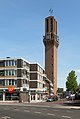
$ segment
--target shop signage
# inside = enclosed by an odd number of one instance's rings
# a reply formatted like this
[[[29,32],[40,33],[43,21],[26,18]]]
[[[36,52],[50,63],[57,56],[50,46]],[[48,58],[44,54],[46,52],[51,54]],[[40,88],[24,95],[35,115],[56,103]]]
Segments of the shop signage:
[[[8,88],[8,92],[11,93],[15,92],[14,91],[14,86],[9,86]]]

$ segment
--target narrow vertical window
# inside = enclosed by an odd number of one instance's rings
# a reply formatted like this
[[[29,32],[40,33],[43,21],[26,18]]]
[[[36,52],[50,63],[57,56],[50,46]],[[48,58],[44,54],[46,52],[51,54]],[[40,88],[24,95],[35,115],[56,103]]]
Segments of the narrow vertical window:
[[[11,66],[11,61],[9,59],[9,66]]]
[[[12,79],[12,85],[14,85],[14,79]]]
[[[46,27],[47,33],[49,31],[48,24],[48,18],[46,21]]]
[[[12,81],[13,80],[9,79],[9,85],[12,85]]]
[[[50,22],[50,30],[52,33],[53,29],[53,19],[51,17]]]
[[[57,20],[56,22],[56,35],[57,33]]]
[[[53,34],[51,32],[51,38],[53,38]]]
[[[9,61],[7,59],[6,64],[6,66],[9,66]]]
[[[14,60],[12,60],[12,66],[14,66]]]

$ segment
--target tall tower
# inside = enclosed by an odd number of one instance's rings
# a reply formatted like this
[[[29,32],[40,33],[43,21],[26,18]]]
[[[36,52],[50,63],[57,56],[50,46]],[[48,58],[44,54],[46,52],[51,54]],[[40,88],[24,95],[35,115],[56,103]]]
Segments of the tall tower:
[[[56,96],[57,88],[57,50],[59,43],[57,33],[57,22],[55,18],[53,17],[55,16],[50,16],[46,18],[45,19],[45,37],[44,35],[43,40],[45,47],[45,72],[48,78],[50,79],[53,84],[54,93]]]

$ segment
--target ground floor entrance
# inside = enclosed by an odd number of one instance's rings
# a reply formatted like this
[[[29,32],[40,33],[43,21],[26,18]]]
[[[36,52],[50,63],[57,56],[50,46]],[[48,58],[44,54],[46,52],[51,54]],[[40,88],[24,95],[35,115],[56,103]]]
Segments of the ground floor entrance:
[[[18,89],[15,89],[13,93],[8,92],[8,89],[1,89],[0,92],[0,101],[5,101],[3,102],[8,101],[13,101],[17,102],[15,101],[20,102],[28,102],[29,98],[28,100],[28,92],[24,92],[26,91],[22,92]]]
[[[13,93],[9,93],[8,90],[9,89],[4,89],[6,90],[0,90],[0,101],[6,101],[10,100],[8,101],[12,100],[10,101],[15,100],[19,100],[19,90],[15,90]]]
[[[45,101],[47,97],[47,95],[45,95],[43,91],[32,90],[31,92],[30,90],[30,102],[38,102]]]

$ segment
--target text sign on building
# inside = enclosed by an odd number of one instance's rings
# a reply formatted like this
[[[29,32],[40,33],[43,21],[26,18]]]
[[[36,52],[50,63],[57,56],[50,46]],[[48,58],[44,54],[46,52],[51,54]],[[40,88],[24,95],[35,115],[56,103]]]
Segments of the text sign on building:
[[[14,91],[14,86],[9,86],[8,88],[8,92],[11,93],[15,92]]]

